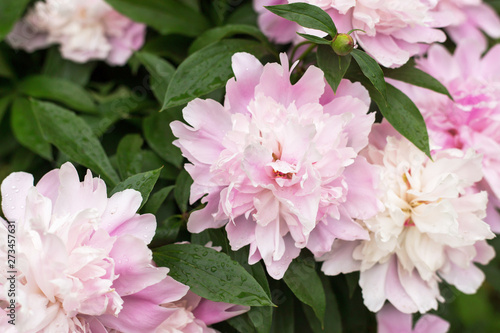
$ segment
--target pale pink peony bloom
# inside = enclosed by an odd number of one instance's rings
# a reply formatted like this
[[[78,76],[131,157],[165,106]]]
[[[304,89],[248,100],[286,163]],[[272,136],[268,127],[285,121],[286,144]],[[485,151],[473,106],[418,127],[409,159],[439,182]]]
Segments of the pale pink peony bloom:
[[[397,82],[393,82],[399,87],[414,101],[424,116],[428,128],[430,139],[437,148],[457,148],[465,151],[471,148],[483,155],[483,167],[484,179],[476,186],[480,190],[487,190],[489,195],[488,210],[486,221],[491,225],[493,231],[500,232],[500,216],[494,207],[500,207],[500,68],[498,59],[500,59],[500,46],[493,47],[485,56],[481,57],[483,50],[481,42],[476,40],[466,40],[459,44],[453,56],[445,48],[439,45],[432,46],[429,50],[427,58],[417,59],[417,66],[437,79],[447,87],[454,99],[453,101],[443,95],[424,89]]]
[[[146,25],[135,22],[117,12],[103,0],[46,0],[37,2],[24,18],[16,24],[12,32],[8,35],[7,40],[14,48],[19,48],[31,52],[55,44],[59,44],[61,53],[64,58],[77,62],[82,63],[92,60],[105,60],[112,65],[124,65],[131,55],[143,45],[146,31]]]
[[[370,101],[367,91],[359,84],[343,80],[336,95],[325,83],[323,73],[312,65],[295,85],[290,84],[290,72],[287,55],[281,54],[281,64],[270,63],[263,66],[252,54],[238,53],[231,58],[235,78],[227,82],[224,106],[212,100],[195,99],[182,111],[189,126],[177,121],[171,124],[173,132],[179,139],[174,141],[191,163],[185,166],[194,181],[189,202],[193,203],[203,197],[202,202],[207,204],[203,209],[192,212],[188,222],[188,230],[197,233],[206,229],[225,226],[232,249],[237,250],[250,244],[249,264],[263,259],[269,273],[274,279],[281,279],[292,259],[299,255],[301,248],[307,247],[316,255],[321,255],[329,250],[335,238],[350,240],[368,238],[367,232],[355,222],[352,218],[367,218],[374,215],[379,209],[374,193],[374,176],[370,165],[357,153],[366,145],[374,114],[367,115]]]
[[[97,333],[106,332],[165,332],[157,328],[166,321],[177,321],[176,325],[188,324],[175,319],[178,312],[185,312],[192,316],[191,311],[183,308],[181,304],[189,288],[167,276],[168,269],[155,267],[152,261],[152,252],[146,247],[154,235],[156,227],[155,217],[150,214],[135,214],[142,201],[140,193],[133,190],[118,192],[108,199],[105,184],[101,179],[92,177],[90,170],[82,183],[75,168],[68,162],[60,168],[49,172],[33,187],[33,176],[22,172],[12,173],[1,184],[3,213],[9,221],[15,221],[17,246],[16,329],[24,333],[47,332]],[[2,290],[0,297],[0,330],[7,333],[11,327],[4,314],[7,309],[9,283],[6,279],[11,275],[3,264],[0,268],[0,283]],[[223,310],[232,307],[222,304],[213,317],[220,318],[228,315]],[[7,229],[3,220],[0,224],[0,235],[2,240],[7,240]],[[0,257],[6,259],[8,247],[5,241],[0,244]],[[160,306],[160,304],[180,304],[176,306]],[[202,321],[210,316],[201,316]]]
[[[435,10],[440,17],[446,17],[450,23],[446,28],[446,32],[450,35],[451,39],[457,43],[465,39],[474,39],[482,43],[483,47],[487,47],[487,40],[481,31],[485,32],[489,36],[493,38],[500,38],[500,19],[494,9],[482,0],[440,0],[438,5]]]
[[[446,38],[444,32],[436,28],[448,25],[447,18],[436,15],[433,11],[437,1],[416,0],[410,1],[397,1],[383,0],[379,1],[365,0],[350,0],[346,1],[336,0],[254,0],[254,7],[259,15],[259,25],[262,31],[272,40],[279,43],[286,43],[298,40],[295,31],[312,33],[317,35],[318,31],[301,28],[295,23],[279,17],[269,12],[264,6],[298,2],[305,2],[322,8],[331,16],[340,33],[346,33],[353,29],[360,29],[366,32],[357,31],[352,34],[360,46],[383,66],[392,68],[402,66],[413,56],[421,53],[424,49],[422,43],[430,44],[436,42],[443,42]],[[323,32],[318,35],[325,35]]]
[[[448,332],[450,326],[448,322],[435,315],[430,314],[426,314],[420,317],[413,329],[412,326],[412,315],[403,313],[399,311],[390,304],[386,304],[376,315],[378,324],[378,333],[444,333]]]
[[[437,284],[443,279],[467,294],[474,293],[484,280],[484,274],[474,263],[486,264],[494,257],[494,249],[484,241],[494,237],[488,224],[484,222],[487,199],[487,193],[471,191],[471,186],[482,178],[481,157],[472,150],[465,152],[455,149],[446,149],[433,154],[433,163],[426,155],[405,139],[392,137],[393,129],[387,123],[374,127],[370,145],[365,152],[370,162],[380,167],[380,197],[386,209],[375,217],[363,221],[370,234],[370,239],[352,242],[338,241],[334,243],[331,253],[324,256],[322,269],[328,276],[360,270],[360,287],[361,285],[365,305],[373,312],[379,311],[387,299],[400,311],[406,313],[420,312],[424,313],[438,307],[438,301],[444,301]]]

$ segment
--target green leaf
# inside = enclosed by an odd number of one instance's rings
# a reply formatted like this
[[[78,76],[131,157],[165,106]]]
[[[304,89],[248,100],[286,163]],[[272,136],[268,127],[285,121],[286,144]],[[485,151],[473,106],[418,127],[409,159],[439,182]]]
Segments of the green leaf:
[[[174,242],[176,239],[182,226],[184,226],[185,222],[181,216],[177,215],[173,215],[165,219],[161,222],[159,222],[155,233],[154,237],[149,246],[152,248],[163,246],[170,243]]]
[[[228,17],[226,21],[227,24],[244,24],[253,26],[257,26],[257,14],[255,11],[251,2],[245,2],[235,8],[235,9]]]
[[[209,22],[201,13],[189,6],[178,0],[106,0],[114,9],[135,21],[147,24],[155,29],[164,35],[169,34],[180,34],[190,36],[197,36],[209,27]]]
[[[0,97],[0,123],[9,107],[11,103],[13,98],[11,95],[7,95],[7,96]]]
[[[379,107],[382,114],[392,125],[395,129],[410,141],[418,148],[424,152],[431,159],[429,144],[429,138],[425,122],[420,112],[411,99],[402,92],[390,84],[387,84],[387,93],[388,95],[387,104],[378,96],[373,98]]]
[[[193,182],[191,176],[183,169],[179,174],[177,178],[174,191],[174,195],[177,203],[180,209],[183,213],[187,211],[188,204],[190,193],[190,188]]]
[[[190,55],[177,69],[172,79],[175,85],[169,85],[162,110],[185,104],[195,98],[209,93],[219,88],[224,86],[233,75],[231,67],[231,59],[235,52],[247,52],[261,58],[266,52],[262,44],[252,40],[230,39],[214,43]]]
[[[149,195],[153,189],[159,177],[161,170],[161,168],[158,169],[134,175],[130,177],[116,185],[112,191],[111,190],[111,195],[118,192],[123,191],[127,189],[133,189],[141,193],[142,199],[142,203],[139,209],[148,201]]]
[[[183,158],[180,149],[171,143],[176,139],[171,130],[170,125],[171,121],[182,119],[181,107],[166,112],[156,113],[148,117],[143,120],[143,134],[148,144],[161,158],[175,166],[180,168],[183,162]]]
[[[274,298],[273,299],[277,306],[274,312],[273,317],[271,333],[295,333],[295,322],[294,307],[295,299],[292,294],[286,287],[284,293],[280,288],[276,294],[280,297]]]
[[[241,266],[227,255],[206,247],[194,244],[170,244],[154,250],[153,255],[153,259],[158,266],[164,266],[170,268],[169,275],[178,281],[191,287],[191,291],[202,297],[213,301],[220,302],[251,306],[271,306],[273,305],[269,297],[256,280]]]
[[[237,332],[253,333],[257,333],[257,331],[252,322],[247,314],[247,313],[231,318],[227,320],[228,324],[230,325],[237,330]],[[254,310],[255,309],[260,309],[261,307],[256,308],[254,306],[250,311]]]
[[[120,142],[117,149],[117,160],[119,168],[120,175],[122,179],[125,179],[141,172],[142,166],[142,157],[141,148],[144,142],[140,135],[136,134],[129,134],[124,137]]]
[[[0,41],[4,39],[5,37],[11,30],[14,25],[19,19],[24,11],[30,0],[2,0],[0,3]],[[19,36],[20,39],[23,36]]]
[[[152,195],[144,206],[143,211],[143,213],[148,213],[155,214],[166,199],[167,197],[174,188],[174,185],[163,188]]]
[[[350,65],[352,59],[351,55],[341,56],[337,55],[330,46],[323,45],[319,45],[317,52],[317,63],[320,69],[324,72],[326,80],[332,88],[335,93],[341,81]]]
[[[288,286],[300,301],[312,307],[317,317],[323,326],[324,321],[326,304],[325,293],[321,280],[315,269],[315,264],[313,258],[298,258],[293,260],[286,272],[283,279]]]
[[[230,256],[244,267],[260,284],[269,296],[271,296],[270,288],[267,279],[266,274],[261,262],[251,265],[248,264],[249,248],[245,247],[235,252],[231,251]],[[271,329],[272,323],[273,307],[254,307],[248,312],[238,317],[243,317],[248,316],[249,321],[255,329],[257,333],[268,333]],[[221,228],[216,230],[222,230]],[[227,242],[227,236],[225,238]]]
[[[390,84],[387,84],[387,101],[379,92],[365,77],[354,71],[350,73],[350,77],[361,82],[369,92],[371,98],[378,106],[385,119],[401,134],[431,158],[429,144],[429,138],[425,122],[420,112],[411,99],[402,92]]]
[[[81,64],[62,58],[60,51],[57,47],[51,47],[47,53],[41,73],[46,76],[51,77],[55,77],[71,81],[80,86],[85,86],[88,82],[93,71],[98,63],[97,61],[91,61]]]
[[[268,40],[260,30],[256,27],[248,25],[242,24],[230,24],[219,27],[216,27],[206,31],[195,40],[192,44],[189,49],[189,55],[211,44],[221,40],[225,38],[230,37],[236,35],[248,35],[253,37],[260,41],[264,44],[269,44]]]
[[[330,284],[330,280],[325,276],[322,275],[321,278],[325,292],[326,302],[326,313],[324,327],[322,327],[321,323],[316,317],[312,308],[308,306],[303,303],[303,309],[313,333],[319,333],[323,332],[334,333],[342,333],[341,318],[337,301]]]
[[[308,34],[301,33],[297,32],[297,34],[309,41],[310,41],[316,44],[329,45],[331,45],[331,41],[329,41],[323,38],[316,36]]]
[[[70,111],[51,103],[32,100],[32,108],[44,138],[55,146],[72,160],[91,169],[107,181],[109,185],[113,186],[119,182],[119,178],[117,173],[112,167],[110,162],[99,141],[86,122]]]
[[[152,90],[155,96],[160,103],[162,103],[166,93],[169,84],[175,70],[174,66],[169,63],[169,62],[158,56],[150,53],[143,52],[139,52],[135,54],[135,55],[140,62],[144,65],[151,76],[149,83]]]
[[[50,161],[52,160],[52,149],[50,144],[44,138],[39,128],[31,107],[30,102],[25,98],[18,97],[13,104],[11,114],[11,125],[14,134],[19,143],[37,154]]]
[[[29,96],[42,99],[46,99],[52,101],[59,102],[75,110],[90,113],[96,113],[97,109],[92,99],[85,89],[74,83],[65,79],[60,78],[56,78],[40,75],[25,78],[18,86],[19,91]]]
[[[364,52],[357,49],[353,49],[351,53],[364,75],[370,80],[373,85],[381,94],[384,99],[388,98],[387,97],[387,90],[383,72],[378,63],[374,59]]]
[[[384,69],[385,76],[390,78],[434,91],[438,93],[446,95],[453,100],[451,95],[445,86],[432,76],[415,67],[414,61],[410,61],[402,67],[394,69]]]
[[[3,52],[0,49],[0,77],[11,78],[15,77],[15,75],[14,73],[11,65],[6,58]]]
[[[273,13],[284,18],[295,22],[304,27],[320,30],[327,33],[333,37],[337,35],[337,29],[329,14],[320,8],[316,6],[305,3],[291,3],[293,4],[288,4],[272,6],[264,6]]]

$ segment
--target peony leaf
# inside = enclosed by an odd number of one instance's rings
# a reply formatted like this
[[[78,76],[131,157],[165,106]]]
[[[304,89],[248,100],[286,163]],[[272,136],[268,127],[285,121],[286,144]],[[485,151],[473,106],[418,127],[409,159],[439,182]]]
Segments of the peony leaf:
[[[176,139],[171,130],[169,125],[172,121],[182,119],[181,110],[179,107],[168,111],[170,112],[155,113],[143,120],[143,129],[144,137],[151,148],[164,160],[179,168],[181,167],[183,160],[180,149],[171,143]]]
[[[193,292],[200,296],[212,301],[251,306],[273,306],[272,302],[260,285],[241,265],[231,259],[227,254],[218,252],[210,248],[194,244],[172,244],[158,248],[153,251],[153,259],[158,266],[164,266],[170,269],[169,275],[178,281],[189,286]]]
[[[332,88],[335,93],[341,81],[350,65],[352,59],[351,55],[341,56],[337,55],[330,46],[326,46],[320,45],[317,51],[317,63],[320,69],[324,72],[326,80]]]
[[[296,299],[289,289],[283,288],[286,290],[279,290],[278,296],[275,302],[278,307],[274,311],[273,321],[272,326],[271,333],[281,333],[285,332],[288,333],[292,333],[296,332],[295,327],[296,323],[306,321],[301,318],[297,318],[295,321],[295,305]],[[300,332],[307,332],[307,330],[299,331]]]
[[[145,205],[144,206],[143,213],[147,213],[156,214],[159,209],[170,193],[174,188],[173,184],[172,186],[165,187],[151,195],[149,199]]]
[[[135,21],[147,24],[155,29],[163,35],[175,33],[190,36],[197,36],[209,27],[209,22],[201,13],[179,0],[106,0],[114,9]]]
[[[297,258],[292,261],[283,278],[285,282],[291,290],[300,301],[308,305],[313,309],[316,316],[323,326],[324,322],[326,303],[325,292],[320,278],[315,269],[314,260],[311,258]]]
[[[4,39],[7,34],[9,33],[14,25],[18,20],[24,11],[30,0],[2,0],[0,3],[0,41]]]
[[[322,9],[316,6],[305,3],[293,3],[289,4],[270,6],[264,6],[273,13],[284,18],[295,22],[304,27],[319,30],[325,32],[333,37],[337,35],[337,29],[331,17]]]
[[[137,174],[130,177],[116,185],[110,193],[113,194],[122,191],[126,189],[132,189],[136,190],[141,193],[142,199],[142,203],[140,208],[148,201],[149,195],[153,189],[159,177],[162,168]]]
[[[260,30],[256,27],[248,25],[242,24],[230,24],[219,27],[216,27],[206,31],[195,40],[191,45],[189,49],[189,55],[215,42],[222,40],[222,39],[236,35],[248,35],[253,37],[260,41],[264,44],[269,44],[268,40]]]
[[[141,148],[144,142],[140,135],[136,134],[130,134],[123,137],[118,145],[116,156],[117,158],[119,172],[122,179],[130,177],[141,172],[142,166],[142,157]]]
[[[99,141],[88,124],[74,113],[68,110],[51,103],[32,100],[31,106],[40,129],[45,140],[54,145],[62,152],[66,154],[73,161],[89,168],[102,177],[109,185],[113,186],[119,182],[119,176],[113,168],[104,150]]]
[[[233,39],[229,39],[214,43],[192,54],[183,62],[179,66],[173,76],[172,81],[177,83],[169,85],[162,110],[185,104],[195,98],[209,93],[221,87],[224,87],[227,82],[233,75],[231,67],[231,59],[235,52],[247,52],[253,54],[259,58],[266,54],[265,48],[261,43],[251,40]]]
[[[95,114],[97,110],[95,103],[85,89],[69,80],[41,75],[37,75],[35,76],[31,76],[20,82],[18,87],[19,91],[31,97],[53,101],[61,103],[77,111]]]
[[[183,213],[187,211],[189,198],[190,194],[190,188],[193,182],[192,178],[187,172],[184,168],[179,174],[176,181],[175,185],[174,194],[176,201],[180,209]]]
[[[47,52],[41,74],[51,77],[54,77],[68,80],[80,86],[84,86],[87,85],[94,70],[98,63],[98,61],[91,61],[84,63],[77,63],[63,58],[60,51],[57,47],[51,47]]]
[[[374,59],[364,52],[357,49],[353,49],[351,53],[364,75],[370,80],[373,85],[381,94],[384,99],[388,98],[387,97],[387,89],[383,71],[382,70],[379,65]]]
[[[297,32],[297,34],[309,41],[310,41],[316,44],[329,45],[331,45],[332,42],[323,38],[316,36],[308,34],[305,34]]]
[[[426,125],[423,117],[418,109],[408,96],[390,84],[387,84],[387,100],[381,94],[367,78],[363,76],[360,69],[352,65],[348,73],[350,78],[361,82],[369,92],[371,98],[378,106],[382,114],[393,127],[401,134],[431,158],[429,144],[429,139]]]
[[[13,96],[11,95],[7,95],[0,97],[0,124],[5,114],[9,108],[13,99]]]
[[[321,278],[325,292],[326,302],[326,314],[325,318],[324,327],[322,325],[315,315],[313,309],[302,302],[302,307],[310,326],[313,333],[329,332],[330,333],[342,333],[341,316],[339,310],[338,304],[334,293],[330,284],[330,279],[322,274]]]
[[[445,86],[432,76],[421,70],[415,67],[414,61],[410,61],[402,67],[394,69],[384,69],[385,76],[390,78],[434,91],[438,93],[446,95],[453,100],[451,95]]]
[[[33,113],[30,102],[25,98],[20,97],[16,98],[12,106],[11,115],[11,125],[14,134],[19,143],[37,154],[50,161],[52,161],[52,149],[50,143],[44,140],[44,138],[39,128]]]
[[[135,55],[140,62],[144,65],[151,76],[149,82],[149,84],[155,96],[160,103],[162,102],[175,69],[169,62],[158,56],[150,53],[144,52],[139,52],[135,54]]]

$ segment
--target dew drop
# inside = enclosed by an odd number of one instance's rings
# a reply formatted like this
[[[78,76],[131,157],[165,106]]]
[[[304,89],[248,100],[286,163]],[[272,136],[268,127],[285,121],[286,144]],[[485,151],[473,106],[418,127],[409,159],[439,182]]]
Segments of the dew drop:
[[[212,266],[210,270],[212,271],[210,272],[216,272],[217,271],[217,267],[213,266],[213,268]]]

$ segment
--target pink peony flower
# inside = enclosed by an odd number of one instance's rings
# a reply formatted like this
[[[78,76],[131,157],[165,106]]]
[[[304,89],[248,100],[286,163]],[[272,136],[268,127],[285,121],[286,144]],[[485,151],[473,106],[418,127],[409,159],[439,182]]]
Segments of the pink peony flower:
[[[475,39],[482,43],[483,47],[487,47],[487,41],[481,31],[483,31],[492,38],[500,38],[500,19],[494,9],[481,0],[441,0],[436,8],[437,15],[449,17],[450,24],[446,28],[446,32],[450,35],[451,39],[457,43],[465,39]]]
[[[152,254],[146,245],[151,241],[156,229],[156,219],[152,214],[136,215],[142,200],[140,193],[133,190],[118,192],[108,199],[104,182],[88,173],[81,183],[76,170],[69,162],[60,168],[49,172],[33,187],[33,176],[24,172],[12,173],[1,184],[3,213],[9,221],[15,221],[17,286],[16,291],[16,330],[26,333],[45,332],[99,333],[106,332],[169,332],[165,322],[175,322],[177,326],[188,325],[191,319],[180,322],[178,315],[179,311],[195,317],[191,311],[182,307],[182,298],[186,296],[189,288],[167,276],[168,269],[155,267],[152,261]],[[9,300],[7,293],[9,274],[6,266],[0,266],[0,284],[3,291],[0,296],[0,331],[5,332],[12,328],[5,314]],[[216,319],[240,313],[241,307],[232,307],[226,304],[216,305],[212,315],[201,311],[199,327]],[[0,238],[7,240],[7,229],[3,220],[0,224]],[[6,259],[8,247],[3,241],[0,245],[0,257]]]
[[[347,1],[331,0],[300,0],[322,8],[331,16],[339,32],[346,33],[353,29],[360,29],[366,32],[357,31],[352,34],[360,46],[383,66],[392,68],[402,66],[413,56],[425,50],[420,43],[426,43],[443,42],[446,38],[445,34],[437,28],[447,25],[446,18],[432,13],[437,1],[430,2],[425,0],[403,1],[393,1],[351,0]],[[294,0],[254,0],[254,7],[259,15],[259,25],[262,31],[272,40],[279,43],[286,43],[298,40],[295,31],[304,32],[304,29],[293,22],[288,21],[269,12],[262,6],[299,2]],[[306,29],[308,33],[319,34],[310,29]]]
[[[378,333],[446,333],[450,327],[449,323],[435,315],[429,314],[423,315],[417,322],[413,330],[412,327],[412,316],[401,312],[396,309],[390,304],[386,304],[377,314],[378,329]]]
[[[395,84],[405,92],[416,104],[424,116],[429,132],[430,138],[437,149],[456,148],[466,151],[471,148],[483,155],[483,166],[484,180],[477,185],[478,190],[486,190],[489,195],[488,212],[486,221],[491,225],[493,231],[500,232],[500,216],[494,207],[500,207],[500,68],[498,62],[500,55],[500,46],[493,47],[485,56],[481,57],[483,51],[481,41],[467,40],[459,44],[453,56],[445,48],[439,45],[435,45],[430,48],[427,58],[418,59],[417,63],[419,68],[435,77],[447,87],[454,99],[453,101],[443,95],[424,89],[397,82]]]
[[[112,65],[124,65],[131,55],[143,45],[147,26],[134,22],[117,12],[103,0],[88,0],[84,1],[72,0],[46,0],[37,2],[24,18],[16,24],[12,32],[8,35],[7,40],[14,48],[19,48],[31,52],[55,44],[59,44],[62,56],[73,61],[82,63],[92,60],[105,60]]]
[[[424,312],[438,307],[437,301],[444,301],[437,285],[443,279],[465,293],[474,293],[484,280],[484,273],[474,263],[486,264],[494,257],[494,249],[484,241],[495,236],[484,221],[487,198],[486,192],[477,193],[471,189],[472,185],[481,179],[481,157],[472,150],[465,152],[455,149],[446,149],[433,154],[434,162],[407,140],[390,136],[394,130],[386,123],[373,129],[369,148],[365,151],[369,161],[379,166],[381,199],[386,209],[375,217],[363,220],[371,239],[352,242],[338,241],[333,244],[332,251],[320,259],[324,262],[322,269],[328,276],[360,270],[360,281],[365,305],[373,312],[379,311],[387,299],[400,311],[405,313]]]
[[[236,250],[250,244],[250,264],[263,259],[269,273],[275,279],[281,278],[293,258],[298,256],[301,248],[307,247],[316,255],[321,255],[329,250],[334,239],[365,239],[369,234],[352,219],[372,217],[379,209],[374,193],[372,170],[364,158],[356,155],[367,143],[367,137],[374,119],[373,114],[366,115],[370,101],[366,90],[358,83],[343,80],[336,94],[326,85],[322,71],[312,65],[295,85],[290,84],[290,71],[286,55],[281,55],[282,65],[271,63],[264,66],[252,55],[243,53],[233,55],[233,70],[236,77],[227,83],[224,107],[213,100],[194,100],[182,111],[189,126],[177,121],[171,124],[173,132],[179,139],[174,141],[191,163],[185,166],[194,181],[191,190],[191,204],[203,197],[202,202],[208,204],[202,209],[191,213],[188,223],[188,230],[195,233],[211,228],[225,226],[232,249]]]

